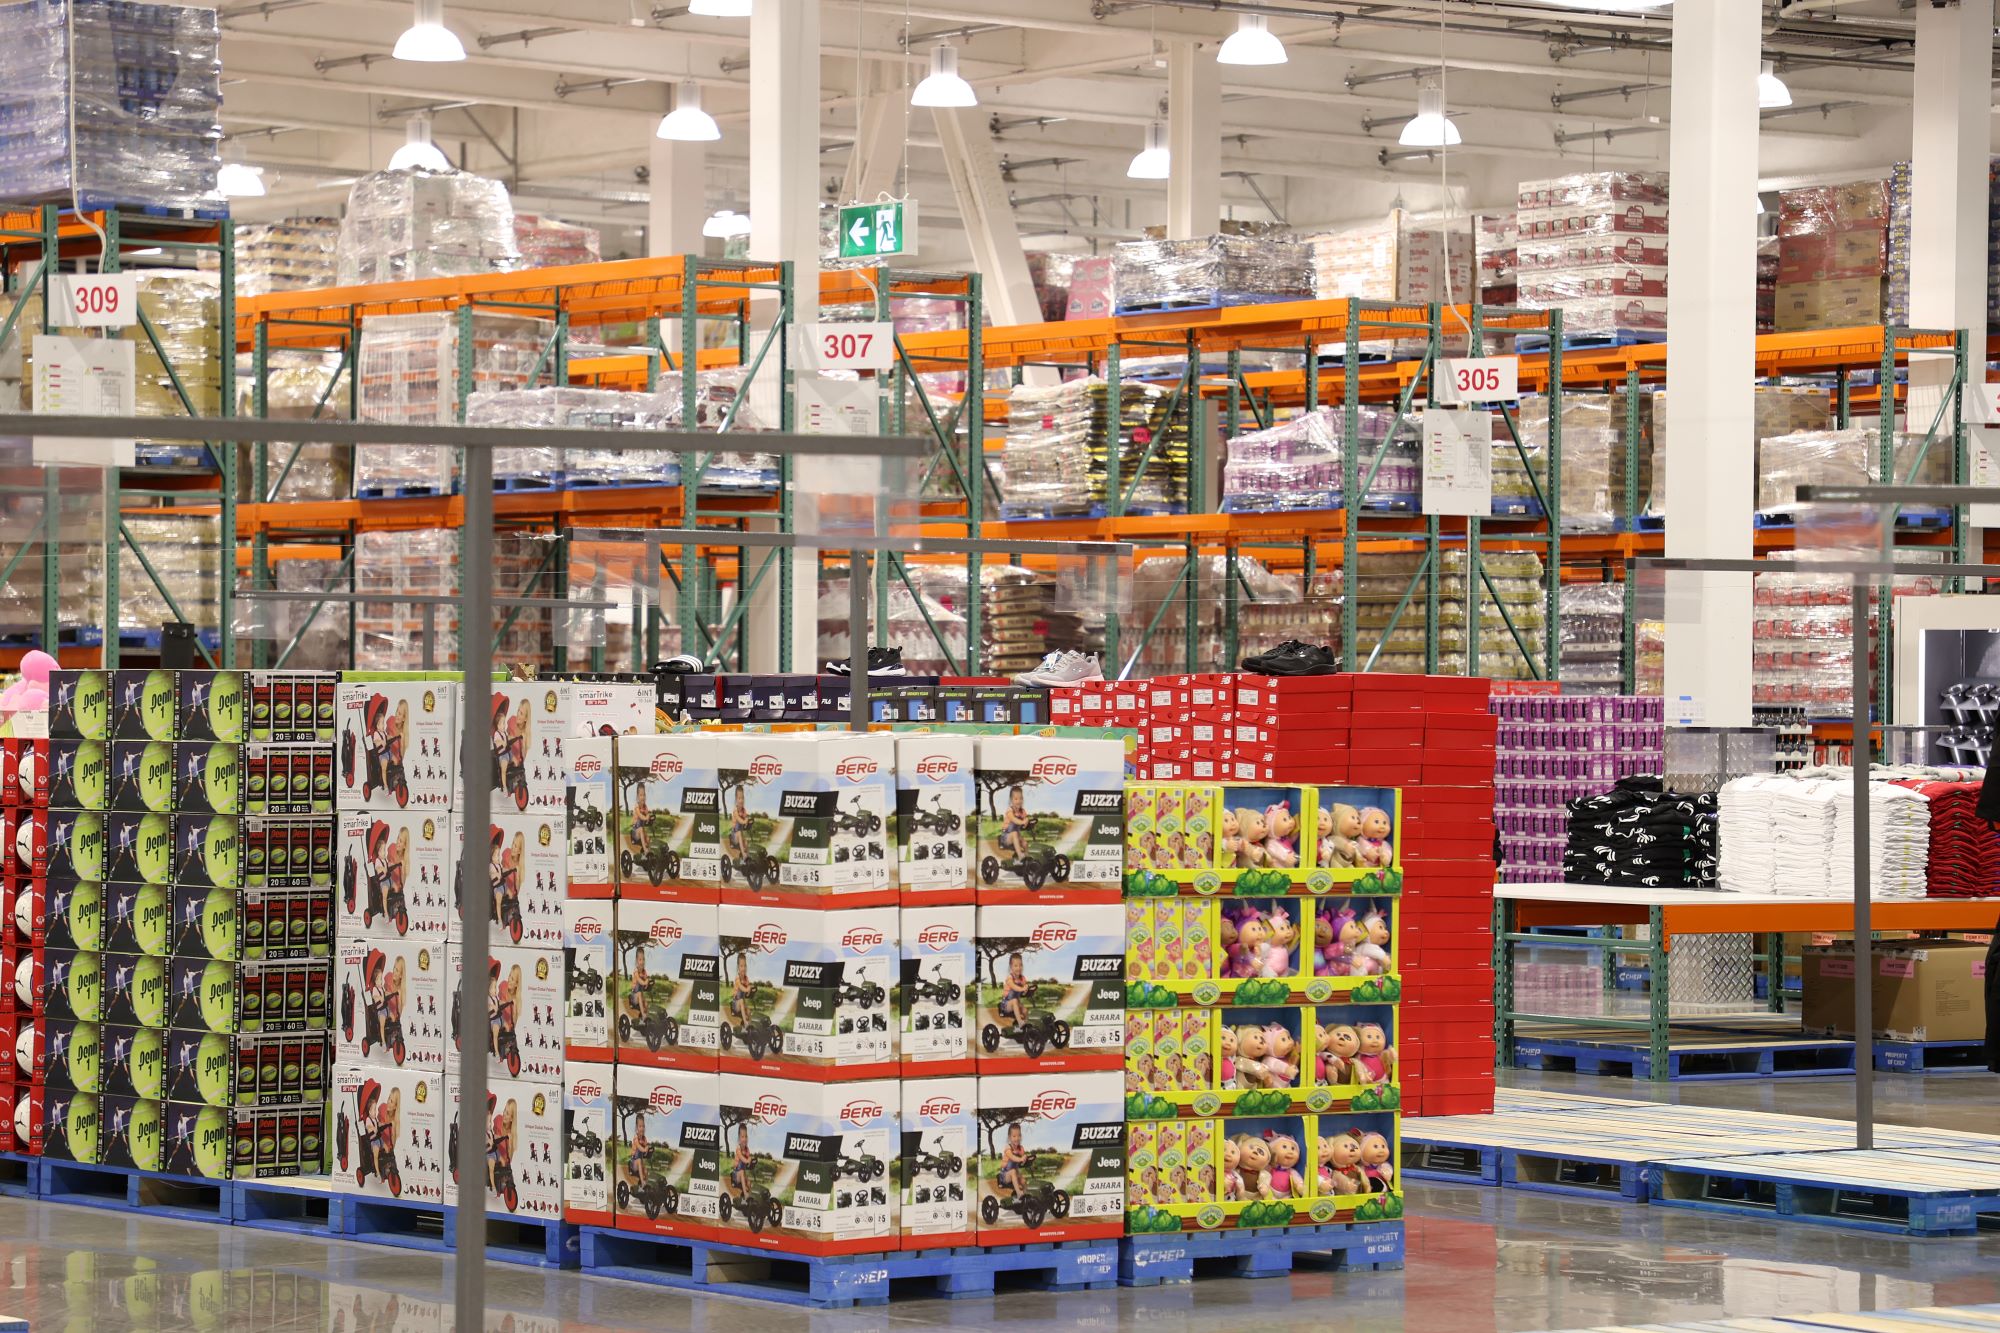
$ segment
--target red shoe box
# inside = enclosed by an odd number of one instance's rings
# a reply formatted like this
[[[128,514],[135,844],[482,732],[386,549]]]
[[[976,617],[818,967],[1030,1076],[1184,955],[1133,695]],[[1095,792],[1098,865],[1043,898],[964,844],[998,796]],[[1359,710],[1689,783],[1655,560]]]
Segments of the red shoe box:
[[[1446,745],[1460,749],[1494,751],[1497,734],[1498,718],[1489,713],[1460,713],[1431,710],[1426,713],[1423,730],[1426,744],[1431,746]]]

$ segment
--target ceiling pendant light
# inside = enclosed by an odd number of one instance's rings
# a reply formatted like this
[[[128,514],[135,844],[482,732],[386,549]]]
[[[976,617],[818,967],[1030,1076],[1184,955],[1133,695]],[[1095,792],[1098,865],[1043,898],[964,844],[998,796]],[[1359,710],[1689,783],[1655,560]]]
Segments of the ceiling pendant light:
[[[703,237],[727,240],[749,235],[751,229],[751,221],[748,215],[737,212],[731,208],[721,208],[704,221],[702,232]]]
[[[424,169],[443,172],[451,170],[451,163],[432,141],[430,119],[425,115],[412,116],[406,126],[406,141],[390,159],[389,170],[409,170]]]
[[[956,48],[941,42],[932,50],[929,74],[916,86],[911,98],[912,106],[932,108],[968,108],[978,105],[976,94],[970,84],[959,75]]]
[[[1127,173],[1128,178],[1148,180],[1164,180],[1170,176],[1171,160],[1164,126],[1156,121],[1149,124],[1145,138],[1145,146],[1130,162]]]
[[[752,13],[752,0],[689,0],[688,11],[691,15],[718,18],[750,18]]]
[[[1428,148],[1455,146],[1461,143],[1461,135],[1455,124],[1446,116],[1442,89],[1435,79],[1426,78],[1419,85],[1419,110],[1417,115],[1403,126],[1398,142],[1405,147]]]
[[[262,169],[235,162],[222,163],[217,176],[217,190],[224,198],[248,198],[265,196],[266,192]]]
[[[702,109],[699,83],[690,79],[679,83],[674,109],[662,118],[656,131],[658,139],[691,142],[705,142],[719,140],[720,132],[716,120]]]
[[[1238,30],[1223,42],[1217,57],[1219,63],[1234,65],[1273,65],[1287,63],[1287,53],[1281,40],[1269,31],[1267,17],[1246,14],[1239,17]]]
[[[1792,96],[1787,86],[1775,71],[1774,61],[1762,61],[1757,85],[1759,109],[1777,109],[1791,106],[1793,102]]]
[[[414,0],[414,22],[397,41],[393,54],[396,60],[429,63],[463,62],[467,57],[462,41],[443,24],[443,0]]]

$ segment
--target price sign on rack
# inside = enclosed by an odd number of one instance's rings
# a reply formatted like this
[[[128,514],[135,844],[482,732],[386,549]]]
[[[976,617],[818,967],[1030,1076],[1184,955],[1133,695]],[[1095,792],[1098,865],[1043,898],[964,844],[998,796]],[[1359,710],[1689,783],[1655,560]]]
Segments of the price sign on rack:
[[[52,290],[52,323],[58,327],[88,327],[121,328],[138,323],[136,282],[133,274],[72,275],[56,275],[49,284]]]
[[[859,323],[847,322],[806,324],[801,329],[801,360],[803,368],[813,371],[888,371],[894,364],[894,327],[889,321]]]
[[[1520,397],[1518,381],[1519,362],[1517,356],[1445,359],[1441,363],[1439,401],[1449,405],[1465,405],[1514,401]]]

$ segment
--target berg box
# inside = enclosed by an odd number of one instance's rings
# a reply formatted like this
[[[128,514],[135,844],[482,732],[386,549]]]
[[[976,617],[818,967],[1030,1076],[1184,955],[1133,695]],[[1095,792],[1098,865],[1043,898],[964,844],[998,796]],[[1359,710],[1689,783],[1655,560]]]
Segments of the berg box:
[[[1124,965],[1125,910],[1117,904],[1052,904],[1032,906],[980,906],[977,923],[980,959],[975,1016],[980,1073],[993,1073],[1120,1068],[1123,1061],[1125,1005]]]
[[[447,1002],[444,946],[440,943],[355,939],[343,941],[336,979],[336,1062],[343,1064],[364,1064],[435,1071],[444,1069],[444,1020]]]
[[[711,734],[683,733],[670,735],[621,737],[616,744],[617,833],[612,847],[620,896],[714,903],[720,881],[720,796],[716,771],[721,739]]]
[[[613,1224],[612,1204],[615,1081],[617,1070],[612,1064],[570,1061],[565,1064],[561,1169],[562,1216],[570,1222],[607,1227]]]
[[[568,897],[608,899],[616,896],[614,833],[616,777],[615,756],[616,741],[608,736],[573,737],[568,743],[569,767],[565,799],[568,840],[567,867]]]
[[[617,962],[615,943],[615,903],[600,899],[573,899],[565,904],[565,975],[564,1052],[566,1061],[612,1061],[615,1047],[612,1020]]]
[[[719,1067],[725,1072],[773,1074],[793,1078],[856,1079],[896,1075],[896,1028],[888,999],[900,975],[899,912],[893,907],[824,911],[724,904],[718,914],[721,977],[718,988],[723,1028]]]
[[[490,920],[490,939],[496,943],[551,949],[562,942],[567,834],[561,814],[537,809],[524,814],[495,807],[484,843],[489,876],[483,892],[471,886],[475,905],[483,898]],[[465,829],[463,818],[454,817],[453,866],[456,870]],[[451,940],[462,938],[460,917],[452,912],[449,923]]]
[[[563,1120],[563,1089],[560,1084],[499,1078],[489,1080],[484,1114],[475,1113],[478,1125],[468,1124],[457,1077],[445,1077],[448,1118],[443,1202],[456,1207],[460,1183],[457,1146],[464,1133],[485,1134],[487,1169],[486,1211],[556,1221],[562,1214],[561,1175]]]
[[[804,1254],[856,1253],[887,1248],[895,1241],[901,1084],[891,1079],[838,1084],[805,1082],[761,1075],[726,1073],[721,1075],[721,1140],[718,1168],[721,1183],[719,1236],[731,1243]]]
[[[720,1079],[718,1074],[620,1065],[618,1069],[608,1168],[616,1229],[707,1239],[717,1236],[721,1222],[720,1199],[723,1186]]]
[[[977,815],[978,896],[981,903],[1117,902],[1121,897],[1125,849],[1123,748],[1117,741],[1026,735],[978,738],[978,780],[985,800]]]
[[[977,1174],[979,1243],[992,1245],[1116,1237],[1123,1234],[1126,1178],[1125,1129],[1121,1079],[1114,1073],[981,1076],[977,1081],[981,1136]]]
[[[397,1198],[423,1204],[443,1201],[444,1159],[447,1144],[446,1109],[442,1075],[436,1073],[342,1064],[336,1067],[332,1102],[333,1174],[335,1192]]]
[[[453,818],[443,811],[344,810],[337,818],[338,932],[343,941],[363,936],[388,939],[410,938],[441,943],[453,917],[451,887],[456,878],[455,843],[450,836]]]
[[[894,905],[898,895],[887,839],[894,802],[895,741],[891,737],[849,733],[790,735],[739,733],[720,737],[717,767],[722,798],[720,867],[723,902],[821,908]]]
[[[718,941],[718,909],[712,904],[624,900],[616,906],[616,985],[612,1002],[620,1064],[715,1071],[721,1046]]]
[[[552,1081],[560,1079],[563,1056],[563,958],[562,951],[493,946],[489,954],[486,1015],[460,1015],[458,1001],[462,989],[461,970],[464,958],[460,944],[447,945],[447,1002],[452,1009],[451,1045],[446,1054],[446,1069],[455,1071],[461,1042],[485,1037],[491,1061],[488,1065],[494,1076]]]
[[[931,1079],[905,1085],[901,1119],[899,1228],[902,1248],[913,1249],[977,1244],[975,1205],[979,1135],[976,1079],[966,1077]]]
[[[335,795],[340,808],[445,810],[453,807],[456,788],[456,756],[459,748],[457,684],[440,680],[385,679],[342,682],[337,692],[339,778]]]
[[[902,902],[907,906],[929,903],[968,903],[972,901],[971,823],[979,801],[979,788],[975,780],[974,739],[968,736],[917,734],[896,737],[896,850]]]
[[[899,1059],[904,1076],[974,1073],[973,993],[980,963],[975,937],[976,909],[968,905],[905,906],[901,911],[901,954],[896,1006],[900,1024]]]

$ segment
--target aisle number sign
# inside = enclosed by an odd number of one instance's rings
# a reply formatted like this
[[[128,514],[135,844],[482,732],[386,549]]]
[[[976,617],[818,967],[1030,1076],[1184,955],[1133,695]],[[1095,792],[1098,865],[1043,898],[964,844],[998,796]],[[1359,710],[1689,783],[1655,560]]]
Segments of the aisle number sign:
[[[886,321],[863,322],[813,322],[800,327],[800,368],[810,371],[887,371],[893,367],[895,354],[895,335],[893,323]]]
[[[841,258],[880,258],[912,254],[916,252],[917,204],[914,199],[842,206],[838,212],[839,254]]]
[[[130,327],[138,322],[136,280],[133,274],[55,275],[49,282],[53,293],[51,321],[57,327],[94,327],[115,328]]]
[[[1451,405],[1508,402],[1519,399],[1519,359],[1513,356],[1481,358],[1449,358],[1442,360],[1439,401]]]

